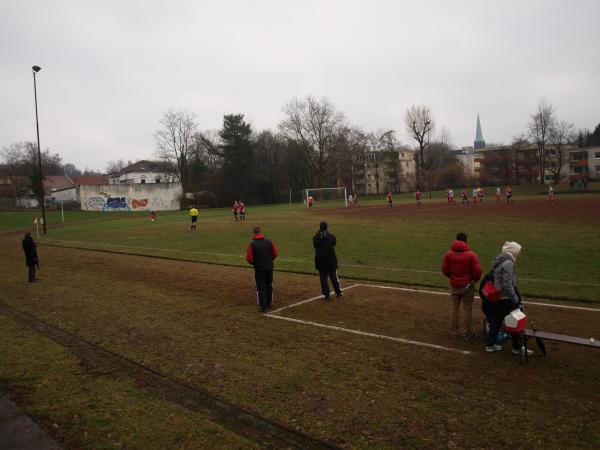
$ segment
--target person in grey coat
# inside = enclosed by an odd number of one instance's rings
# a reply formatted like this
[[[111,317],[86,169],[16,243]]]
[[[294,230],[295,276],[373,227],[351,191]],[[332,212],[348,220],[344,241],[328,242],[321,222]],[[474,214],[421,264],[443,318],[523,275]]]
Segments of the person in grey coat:
[[[505,317],[512,311],[522,307],[521,303],[521,299],[516,286],[516,278],[515,269],[516,261],[522,249],[521,245],[515,242],[505,242],[502,248],[501,254],[495,257],[493,262],[494,280],[494,287],[502,292],[501,301],[494,303],[494,314],[491,321],[489,331],[486,340],[486,352],[492,352],[501,350],[501,346],[496,344],[497,336],[503,324]],[[519,335],[511,335],[512,343],[512,352],[517,355],[526,350],[520,347]],[[532,354],[531,349],[527,353]]]

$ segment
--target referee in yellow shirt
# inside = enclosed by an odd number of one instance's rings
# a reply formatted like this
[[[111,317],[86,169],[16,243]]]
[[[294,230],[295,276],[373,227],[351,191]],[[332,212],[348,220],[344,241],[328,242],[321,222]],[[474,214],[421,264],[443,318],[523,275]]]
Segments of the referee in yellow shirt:
[[[191,231],[195,231],[196,230],[196,226],[198,215],[199,214],[198,210],[195,206],[191,206],[193,207],[189,210],[189,214],[191,218]]]

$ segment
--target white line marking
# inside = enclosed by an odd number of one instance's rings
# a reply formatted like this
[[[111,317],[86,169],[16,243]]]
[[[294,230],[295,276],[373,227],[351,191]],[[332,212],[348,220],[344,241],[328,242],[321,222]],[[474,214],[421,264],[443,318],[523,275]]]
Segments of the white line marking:
[[[433,291],[390,286],[367,284],[362,283],[352,286],[364,286],[382,289],[386,289],[425,293],[439,295],[449,295],[448,292]],[[537,302],[524,301],[523,303],[531,305],[551,307],[569,309],[578,310],[582,310],[596,312],[600,312],[600,308],[579,307],[577,306],[565,305]],[[477,299],[480,299],[479,295],[474,297]]]
[[[210,256],[227,257],[239,259],[245,258],[245,255],[237,254],[229,254],[199,251],[153,247],[131,246],[133,245],[103,243],[97,244],[87,241],[72,240],[52,238],[44,238],[42,242],[46,241],[50,243],[58,241],[59,242],[81,244],[90,246],[111,247],[152,251],[161,251],[175,253],[184,253],[205,255]],[[440,275],[440,271],[412,269],[392,267],[374,266],[359,264],[339,264],[340,267],[345,267],[371,269],[378,270],[398,271],[416,273],[423,273]],[[600,284],[595,283],[577,282],[572,282],[559,280],[519,277],[522,280],[537,282],[551,283],[555,283],[578,286],[600,286]],[[277,259],[280,261],[298,264],[303,264],[310,261],[303,258],[283,258],[281,257]]]
[[[276,319],[282,320],[329,329],[364,336],[388,340],[396,342],[430,348],[458,353],[467,355],[472,353],[469,351],[461,350],[423,342],[400,338],[372,333],[325,324],[314,322],[306,321],[289,317],[274,315],[273,312],[265,315],[265,316]]]
[[[282,307],[271,312],[268,314],[275,314],[284,310],[288,309],[313,301],[320,299],[323,299],[323,295],[319,295],[293,304]],[[361,286],[361,284],[355,284],[342,289],[340,290],[345,291],[351,289],[358,286]]]
[[[539,306],[543,306],[556,308],[560,308],[578,310],[591,311],[596,312],[600,312],[600,309],[597,308],[579,307],[567,305],[551,304],[547,303],[535,302],[523,302],[526,304]]]

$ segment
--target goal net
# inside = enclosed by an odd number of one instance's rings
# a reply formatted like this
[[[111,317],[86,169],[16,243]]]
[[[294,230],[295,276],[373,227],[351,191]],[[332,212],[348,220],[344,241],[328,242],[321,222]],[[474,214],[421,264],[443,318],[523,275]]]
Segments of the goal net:
[[[317,208],[320,209],[327,208],[346,207],[348,200],[346,187],[339,187],[335,188],[323,188],[305,189],[303,202],[306,209],[313,209]],[[312,207],[311,204],[311,198],[312,200]]]

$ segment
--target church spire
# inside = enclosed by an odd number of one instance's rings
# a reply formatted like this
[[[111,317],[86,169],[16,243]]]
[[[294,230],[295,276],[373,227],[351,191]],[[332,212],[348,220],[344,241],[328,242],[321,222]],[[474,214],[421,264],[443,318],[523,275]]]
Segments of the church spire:
[[[480,119],[479,114],[478,112],[477,116],[476,135],[474,143],[474,147],[475,149],[484,148],[485,146],[485,140],[483,139],[483,135],[482,133]]]

